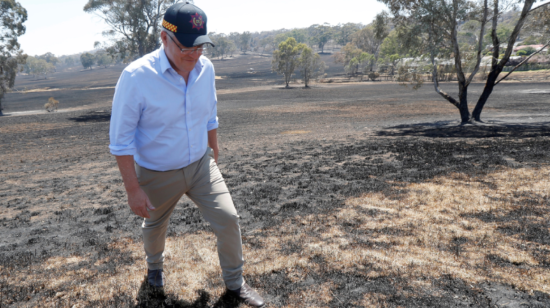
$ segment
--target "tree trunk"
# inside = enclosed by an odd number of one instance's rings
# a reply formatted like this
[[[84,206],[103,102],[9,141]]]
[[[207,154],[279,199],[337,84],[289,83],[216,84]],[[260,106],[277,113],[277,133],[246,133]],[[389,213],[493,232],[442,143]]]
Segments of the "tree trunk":
[[[459,83],[459,110],[462,124],[469,122],[471,120],[471,116],[468,109],[467,93],[468,87],[467,85],[463,83]]]
[[[489,73],[487,81],[483,91],[473,111],[472,116],[475,121],[481,122],[480,116],[485,104],[486,103],[494,88],[497,79],[500,73],[500,70],[496,69],[498,70],[493,70]]]

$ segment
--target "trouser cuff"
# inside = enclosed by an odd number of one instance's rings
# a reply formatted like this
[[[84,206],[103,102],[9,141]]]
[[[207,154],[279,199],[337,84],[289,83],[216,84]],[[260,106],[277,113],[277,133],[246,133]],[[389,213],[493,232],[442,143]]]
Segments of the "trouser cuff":
[[[243,277],[241,275],[241,278],[237,280],[229,282],[225,282],[227,289],[232,290],[236,290],[242,287],[245,283],[245,281]]]
[[[150,270],[154,270],[163,269],[163,264],[162,262],[158,263],[151,263],[147,262],[148,269]]]

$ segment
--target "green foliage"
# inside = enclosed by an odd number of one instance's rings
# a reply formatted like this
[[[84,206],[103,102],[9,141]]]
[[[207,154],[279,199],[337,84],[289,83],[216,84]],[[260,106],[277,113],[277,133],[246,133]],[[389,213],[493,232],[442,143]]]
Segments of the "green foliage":
[[[307,46],[298,42],[292,37],[291,37],[284,41],[280,43],[277,50],[275,50],[273,54],[272,65],[272,69],[273,71],[283,75],[286,86],[286,88],[289,88],[289,84],[291,77],[299,63],[299,58],[301,51]]]
[[[294,29],[292,30],[277,34],[274,38],[274,44],[277,46],[282,42],[287,40],[288,38],[293,37],[297,42],[298,43],[306,43],[308,39],[308,35],[306,29]]]
[[[352,41],[352,38],[355,33],[361,29],[361,25],[360,24],[352,23],[347,23],[343,25],[336,28],[334,32],[335,32],[334,37],[336,38],[336,42],[340,45],[344,46]]]
[[[223,34],[218,34],[212,33],[208,35],[214,43],[215,47],[209,47],[211,57],[217,57],[222,59],[230,53],[236,50],[235,44]]]
[[[369,71],[369,66],[370,62],[374,60],[375,56],[371,54],[365,52],[361,52],[361,53],[351,59],[348,64],[344,67],[345,71],[351,76],[355,76],[359,72],[361,72],[365,74]]]
[[[113,63],[113,59],[109,54],[105,53],[101,53],[96,55],[95,59],[98,66],[102,66],[106,67],[112,64]]]
[[[546,3],[546,4],[531,12],[529,17],[526,21],[525,32],[533,34],[526,38],[523,43],[524,45],[540,43],[544,44],[550,40],[550,4]]]
[[[525,39],[521,44],[524,45],[535,45],[540,43],[539,38],[534,36],[535,35],[531,35]]]
[[[49,52],[45,54],[40,56],[37,56],[38,59],[42,59],[46,61],[47,63],[51,63],[54,67],[59,61],[59,60],[55,55],[50,52]]]
[[[298,59],[298,65],[306,88],[308,87],[310,80],[316,78],[324,73],[325,68],[325,64],[320,58],[319,54],[313,52],[311,48],[304,46]]]
[[[398,32],[394,30],[395,31],[390,32],[388,36],[384,39],[380,47],[379,59],[379,63],[387,64],[390,68],[389,74],[394,75],[398,62],[406,55],[406,51],[403,47],[398,35]]]
[[[252,37],[250,32],[246,31],[240,35],[240,48],[243,53],[246,53],[250,48],[250,42]]]
[[[43,75],[46,77],[48,73],[54,71],[54,66],[53,64],[48,62],[44,59],[39,57],[36,57],[28,56],[26,62],[24,66],[24,71],[29,74],[32,75],[36,78],[37,78]]]
[[[89,68],[92,69],[92,67],[96,61],[95,56],[89,53],[85,53],[81,55],[80,58],[82,65],[84,68],[85,69]]]
[[[309,27],[310,42],[313,44],[319,46],[317,47],[321,49],[321,52],[324,52],[324,47],[332,38],[334,34],[333,29],[328,24],[320,25],[315,24]]]
[[[516,55],[517,54],[519,56],[528,56],[536,52],[537,50],[535,48],[531,47],[527,47],[517,51]]]
[[[67,66],[74,66],[76,63],[74,58],[70,56],[67,56],[64,60],[64,64]]]
[[[17,73],[25,63],[27,56],[20,50],[20,46],[18,42],[18,37],[24,34],[26,29],[23,24],[27,19],[27,12],[23,6],[18,2],[14,0],[2,0],[0,3],[0,115],[2,115],[2,107],[1,102],[6,92],[13,87]]]
[[[126,58],[130,53],[134,58],[136,55],[140,57],[160,47],[160,36],[161,22],[166,9],[177,0],[89,0],[84,7],[84,11],[88,13],[92,13],[102,18],[112,30],[104,32],[104,35],[113,39],[113,45],[116,45],[115,50],[125,54],[122,58]],[[122,41],[122,45],[117,43]]]
[[[511,48],[519,35],[523,24],[536,0],[526,0],[520,2],[522,7],[519,13],[513,12],[507,16],[506,23],[502,23],[504,16],[512,3],[505,0],[484,1],[464,0],[455,0],[451,1],[441,0],[414,1],[406,0],[379,0],[387,5],[392,15],[392,19],[402,43],[410,57],[417,59],[429,58],[431,64],[435,91],[442,97],[458,109],[462,122],[469,122],[472,118],[479,122],[482,109],[497,83],[497,78],[511,55]],[[482,55],[485,48],[484,39],[494,45],[493,50],[491,68],[483,94],[479,96],[474,112],[470,114],[468,103],[467,89],[474,77],[480,70]],[[452,58],[456,73],[459,97],[455,98],[445,92],[439,87],[436,68],[439,64]],[[399,69],[405,76],[398,78],[404,80],[409,80],[414,83],[416,87],[422,85],[406,69]],[[506,43],[507,50],[502,59],[498,60],[502,43]]]
[[[498,39],[501,44],[506,43],[508,42],[512,33],[513,29],[511,26],[505,25],[499,25],[497,28],[497,35]],[[491,34],[489,31],[484,37],[484,41],[488,42],[492,42]]]
[[[270,35],[265,37],[260,40],[259,44],[262,48],[262,55],[265,50],[267,46],[270,46],[270,49],[274,47],[274,36]]]
[[[417,70],[410,67],[409,63],[404,64],[406,65],[401,65],[398,69],[397,80],[401,85],[405,86],[412,85],[412,90],[417,90],[421,88],[424,82],[424,77],[422,73],[417,72]]]

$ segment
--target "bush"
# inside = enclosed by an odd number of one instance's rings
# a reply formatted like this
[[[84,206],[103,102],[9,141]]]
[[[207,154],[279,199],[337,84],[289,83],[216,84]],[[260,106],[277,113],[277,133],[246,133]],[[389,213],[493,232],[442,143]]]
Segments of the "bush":
[[[379,73],[375,72],[370,72],[368,75],[368,76],[371,81],[375,81],[380,75]]]
[[[517,51],[516,55],[517,54],[519,56],[528,56],[536,52],[536,49],[532,47],[527,47]]]

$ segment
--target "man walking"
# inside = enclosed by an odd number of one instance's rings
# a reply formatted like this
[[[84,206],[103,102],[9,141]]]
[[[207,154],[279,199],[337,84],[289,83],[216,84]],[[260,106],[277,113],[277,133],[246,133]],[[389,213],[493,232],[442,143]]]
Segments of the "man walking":
[[[148,272],[148,283],[155,287],[162,287],[166,284],[163,269],[165,238],[170,216],[179,199],[185,194],[195,203],[216,234],[219,259],[224,281],[229,292],[252,306],[261,307],[265,301],[243,280],[242,273],[244,264],[238,215],[226,185],[216,164],[218,156],[217,132],[218,124],[214,69],[212,63],[201,54],[207,44],[212,44],[206,30],[207,18],[202,10],[188,2],[173,4],[164,15],[161,36],[163,47],[133,62],[122,73],[115,90],[110,127],[110,151],[116,158],[128,196],[128,204],[135,214],[144,218],[142,229]]]

